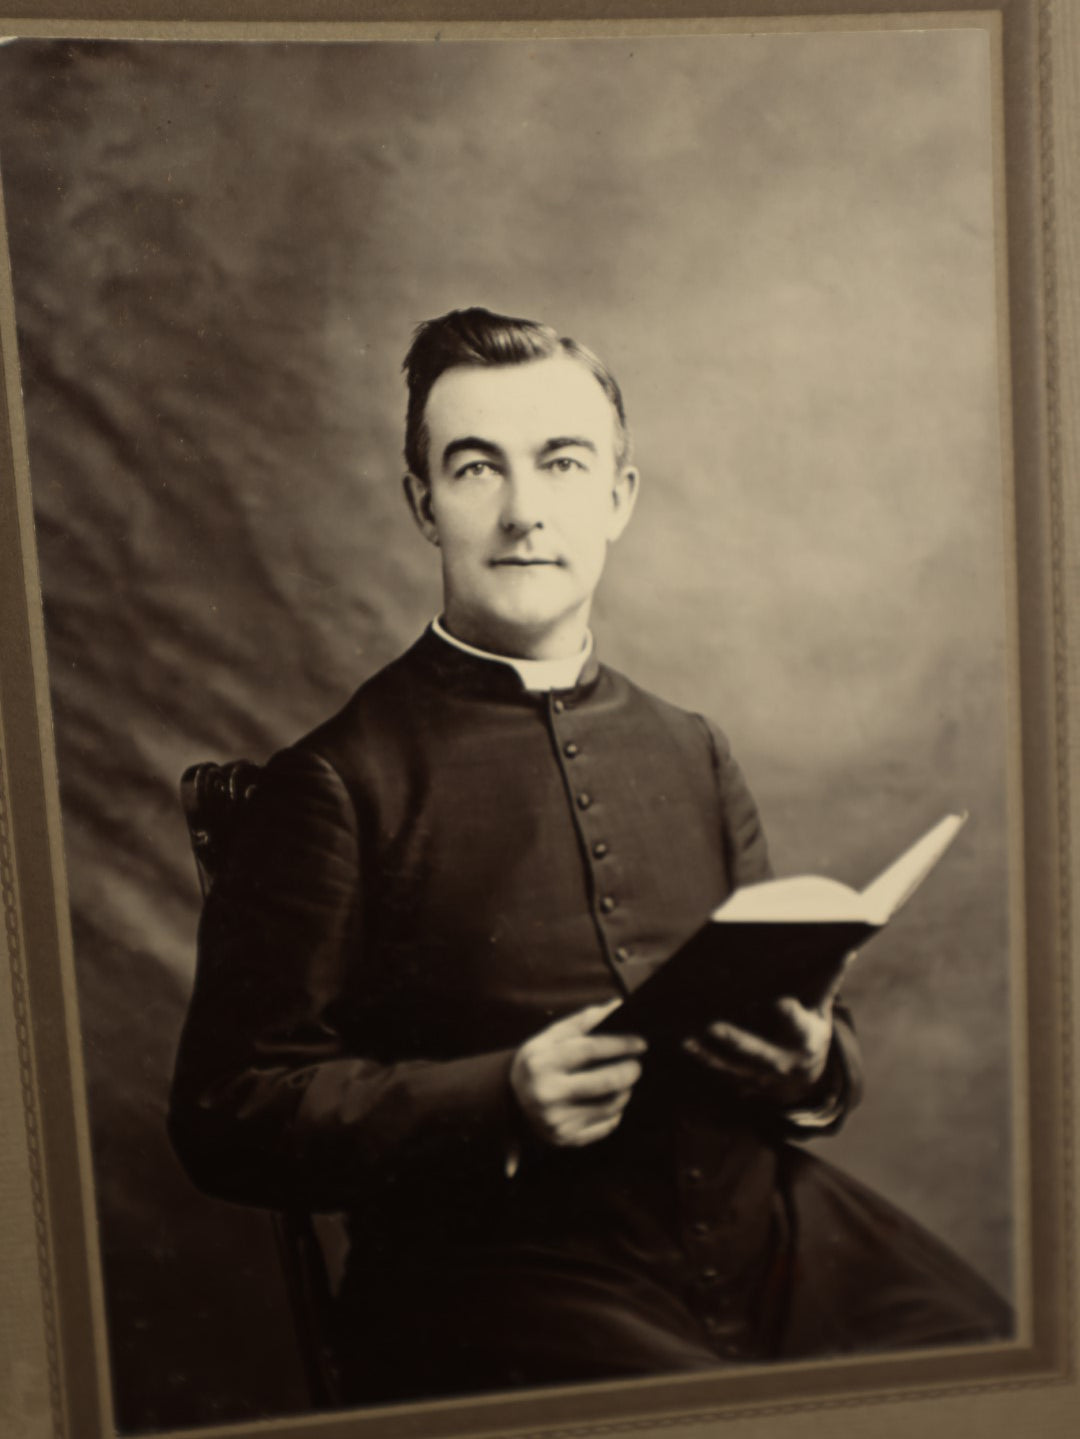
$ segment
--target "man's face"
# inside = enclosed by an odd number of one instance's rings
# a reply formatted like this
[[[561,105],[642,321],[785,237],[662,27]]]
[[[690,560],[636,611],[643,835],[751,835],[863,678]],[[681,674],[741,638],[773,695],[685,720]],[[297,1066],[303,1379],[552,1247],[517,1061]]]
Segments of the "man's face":
[[[463,366],[447,370],[434,384],[424,410],[429,442],[429,481],[408,475],[406,485],[415,516],[424,534],[441,548],[446,621],[452,633],[478,647],[522,657],[549,658],[572,653],[581,644],[593,593],[602,573],[607,547],[621,532],[629,518],[636,492],[636,472],[616,461],[617,430],[614,409],[595,377],[576,359],[561,355],[518,365],[490,368]]]

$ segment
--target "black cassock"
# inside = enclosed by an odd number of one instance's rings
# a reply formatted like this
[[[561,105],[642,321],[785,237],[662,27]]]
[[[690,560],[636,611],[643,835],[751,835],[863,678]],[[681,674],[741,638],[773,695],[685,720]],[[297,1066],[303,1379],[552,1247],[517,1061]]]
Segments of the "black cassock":
[[[204,912],[196,986],[178,1060],[171,1118],[173,1141],[198,1185],[225,1198],[259,1205],[347,1211],[352,1244],[341,1303],[347,1382],[357,1402],[713,1368],[729,1363],[985,1341],[1010,1333],[1010,1310],[965,1264],[890,1204],[789,1141],[835,1130],[858,1093],[857,1047],[843,1005],[816,1112],[796,1116],[749,1104],[691,1059],[649,1060],[622,1123],[611,1137],[579,1150],[525,1143],[507,1076],[516,1047],[559,1016],[632,990],[737,886],[769,875],[758,812],[722,735],[703,719],[662,702],[592,659],[574,689],[532,694],[508,665],[461,652],[430,630],[401,658],[364,685],[336,717],[270,762]]]

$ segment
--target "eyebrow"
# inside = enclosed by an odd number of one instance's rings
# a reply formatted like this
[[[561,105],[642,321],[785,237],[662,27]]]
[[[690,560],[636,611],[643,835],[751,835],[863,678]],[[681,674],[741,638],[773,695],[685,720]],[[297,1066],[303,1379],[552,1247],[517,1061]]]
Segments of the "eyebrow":
[[[494,458],[501,458],[503,453],[501,447],[490,441],[477,436],[464,436],[450,441],[443,450],[442,461],[444,467],[448,466],[454,457],[465,452],[479,453]],[[562,436],[549,439],[540,447],[539,454],[541,458],[566,448],[580,448],[596,454],[598,448],[588,437],[570,436]]]
[[[581,448],[597,454],[597,447],[591,440],[585,437],[568,436],[552,438],[545,442],[539,452],[541,457],[565,448]]]
[[[443,450],[442,463],[445,468],[456,455],[465,452],[477,452],[496,458],[502,455],[501,448],[492,442],[476,436],[466,436],[450,441]]]

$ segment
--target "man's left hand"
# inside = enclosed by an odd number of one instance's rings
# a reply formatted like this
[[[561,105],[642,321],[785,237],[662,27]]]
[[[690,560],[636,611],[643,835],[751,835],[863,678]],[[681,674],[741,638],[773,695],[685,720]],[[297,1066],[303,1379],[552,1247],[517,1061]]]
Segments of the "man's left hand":
[[[792,996],[780,997],[774,1006],[788,1037],[774,1040],[726,1021],[717,1021],[707,1026],[702,1036],[685,1039],[684,1050],[709,1068],[729,1076],[746,1098],[766,1101],[787,1109],[806,1101],[824,1074],[833,1035],[833,1005],[843,977],[843,969],[817,1007],[809,1008]],[[853,956],[845,961],[845,971]]]

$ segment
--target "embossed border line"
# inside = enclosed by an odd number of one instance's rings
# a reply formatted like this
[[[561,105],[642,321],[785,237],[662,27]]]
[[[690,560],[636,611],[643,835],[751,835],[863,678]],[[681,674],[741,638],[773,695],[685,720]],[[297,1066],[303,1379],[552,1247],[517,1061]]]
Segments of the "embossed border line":
[[[1074,1052],[1070,1024],[1075,998],[1069,963],[1073,944],[1069,700],[1067,512],[1063,455],[1058,210],[1054,121],[1056,28],[1071,0],[998,0],[981,8],[1002,20],[1006,61],[1006,156],[1015,434],[1017,438],[1018,552],[1025,589],[1044,605],[1050,623],[1024,636],[1024,786],[1047,845],[1026,865],[1032,933],[1049,962],[1030,978],[1031,1012],[1060,1017],[1046,1028],[1027,1122],[1052,1144],[1051,1181],[1032,1187],[1033,1222],[1057,1242],[1034,1257],[1039,1320],[1027,1362],[1004,1350],[998,1378],[985,1383],[971,1365],[911,1363],[912,1384],[905,1387],[896,1364],[859,1366],[861,1392],[839,1395],[832,1367],[795,1374],[802,1398],[715,1406],[670,1387],[664,1391],[680,1411],[605,1417],[603,1394],[535,1404],[534,1417],[512,1402],[474,1406],[440,1432],[534,1435],[555,1439],[858,1409],[873,1411],[956,1395],[1013,1394],[1075,1382],[1077,1349]],[[0,763],[0,887],[10,971],[48,1380],[49,1424],[57,1436],[111,1434],[106,1361],[90,1340],[103,1326],[91,1199],[58,1191],[57,1175],[79,1154],[88,1173],[85,1119],[70,1098],[82,1090],[72,985],[46,964],[27,969],[25,934],[34,934],[35,949],[63,956],[70,941],[59,907],[65,891],[37,584],[12,322],[0,313],[7,374],[0,446],[19,483],[0,485],[0,657],[4,681]],[[185,6],[130,2],[114,8],[44,3],[10,8],[2,33],[135,35],[199,20],[197,30],[168,28],[178,39],[253,36],[259,21],[304,20],[308,39],[360,34],[351,22],[394,18],[394,23],[512,20],[534,27],[557,20],[563,27],[613,10],[602,3],[489,4],[478,0],[449,0],[445,5],[358,0],[351,4],[273,0],[241,6],[193,0]],[[877,0],[750,0],[693,4],[628,1],[617,9],[626,24],[653,20],[661,8],[668,24],[743,15],[752,23],[851,14],[862,21],[963,10],[947,0],[888,6]],[[193,1431],[201,1436],[271,1433],[285,1439],[351,1428],[378,1435],[426,1433],[423,1413],[397,1416],[343,1416]],[[51,855],[53,885],[42,885],[34,858]],[[5,247],[0,235],[0,287],[11,293]]]

